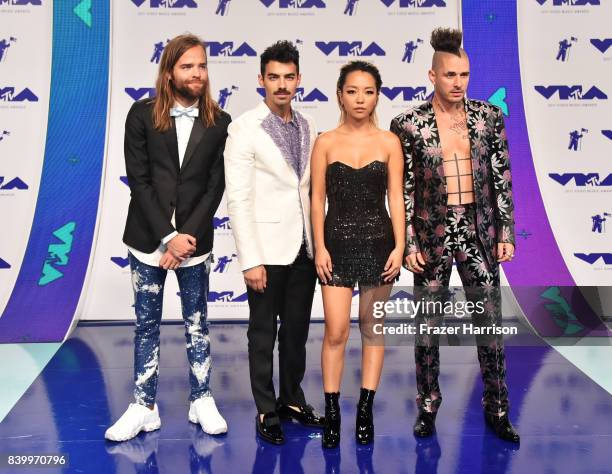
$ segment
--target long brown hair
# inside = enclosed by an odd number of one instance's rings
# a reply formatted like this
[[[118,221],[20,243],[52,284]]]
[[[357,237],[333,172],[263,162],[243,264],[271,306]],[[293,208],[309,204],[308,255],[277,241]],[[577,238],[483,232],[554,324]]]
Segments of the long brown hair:
[[[165,47],[160,62],[157,80],[156,81],[156,97],[154,98],[153,115],[153,123],[155,128],[159,131],[166,131],[171,128],[172,124],[170,114],[170,110],[174,105],[175,101],[173,85],[170,79],[174,67],[184,53],[189,49],[195,46],[199,46],[205,49],[205,45],[201,39],[194,35],[190,34],[185,34],[173,38]],[[199,101],[199,115],[205,127],[210,127],[215,125],[215,120],[219,115],[221,110],[217,103],[212,99],[210,88],[210,81],[207,80],[203,93]]]

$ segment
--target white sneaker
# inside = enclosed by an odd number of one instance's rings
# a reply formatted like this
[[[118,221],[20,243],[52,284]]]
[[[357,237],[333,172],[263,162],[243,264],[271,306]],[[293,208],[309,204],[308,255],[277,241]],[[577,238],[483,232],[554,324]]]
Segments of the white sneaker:
[[[154,405],[154,409],[152,410],[145,406],[135,403],[131,403],[128,408],[120,418],[109,428],[105,431],[105,438],[112,441],[125,441],[134,437],[141,431],[149,432],[159,429],[161,425],[157,404]]]
[[[190,422],[195,423],[199,423],[204,432],[211,435],[226,433],[228,429],[225,419],[222,417],[217,408],[213,397],[211,396],[200,398],[190,403],[190,407],[188,417]]]

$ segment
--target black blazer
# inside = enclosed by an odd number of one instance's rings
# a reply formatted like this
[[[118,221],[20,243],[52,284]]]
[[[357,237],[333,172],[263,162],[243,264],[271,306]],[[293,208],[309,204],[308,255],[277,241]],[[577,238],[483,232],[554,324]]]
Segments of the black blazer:
[[[144,99],[134,103],[126,118],[124,148],[126,168],[131,197],[123,239],[124,243],[142,252],[151,253],[158,247],[162,239],[174,231],[193,235],[197,240],[197,248],[193,256],[199,256],[211,251],[213,242],[213,217],[218,207],[224,191],[224,171],[223,154],[230,117],[227,113],[221,112],[214,126],[206,128],[199,117],[195,120],[182,164],[179,170],[178,145],[175,124],[165,133],[154,130],[152,118],[153,99]],[[171,216],[176,209],[176,230],[171,223]]]

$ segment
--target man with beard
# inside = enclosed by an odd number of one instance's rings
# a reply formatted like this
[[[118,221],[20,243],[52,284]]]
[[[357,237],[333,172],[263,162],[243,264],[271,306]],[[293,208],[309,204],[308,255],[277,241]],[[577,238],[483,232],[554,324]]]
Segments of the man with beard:
[[[259,83],[265,90],[265,101],[242,115],[229,127],[225,158],[225,168],[228,210],[239,260],[247,287],[249,310],[248,346],[251,386],[258,412],[255,422],[257,431],[264,440],[276,444],[285,442],[279,418],[292,418],[307,426],[322,426],[322,420],[306,402],[301,386],[305,370],[306,345],[316,278],[313,256],[309,193],[310,185],[310,156],[316,135],[314,120],[290,107],[300,82],[299,51],[288,41],[279,41],[265,50],[261,57]],[[278,331],[279,347],[279,400],[276,399],[273,382],[273,354],[277,331],[277,317],[282,321]]]
[[[158,429],[161,423],[155,399],[159,369],[159,339],[165,277],[168,270],[174,270],[179,283],[189,364],[190,396],[189,421],[200,424],[203,430],[211,435],[227,432],[226,422],[218,411],[209,387],[211,362],[207,318],[207,299],[213,239],[213,219],[224,190],[223,154],[230,117],[212,100],[209,88],[206,53],[201,39],[192,35],[180,35],[169,42],[162,54],[156,86],[156,98],[140,100],[132,106],[126,119],[124,152],[131,197],[123,240],[128,247],[136,317],[134,362],[135,400],[117,422],[105,432],[108,440],[122,441],[132,438],[140,432]]]

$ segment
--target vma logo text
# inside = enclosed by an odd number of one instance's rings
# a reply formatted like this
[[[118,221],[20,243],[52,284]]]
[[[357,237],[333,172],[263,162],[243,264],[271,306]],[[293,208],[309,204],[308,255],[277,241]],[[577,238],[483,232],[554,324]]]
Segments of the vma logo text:
[[[48,255],[43,266],[42,275],[39,280],[38,285],[45,286],[63,277],[63,273],[56,269],[55,266],[67,266],[69,262],[69,254],[72,248],[73,240],[73,234],[76,224],[75,222],[70,222],[53,232],[53,236],[59,239],[60,243],[53,243],[48,246]]]
[[[256,52],[250,45],[245,42],[238,47],[234,49],[234,42],[227,42],[205,41],[208,51],[209,57],[217,57],[222,56],[229,57],[252,56],[252,57],[257,56]]]
[[[336,41],[328,42],[316,41],[315,46],[327,56],[329,56],[336,51],[337,51],[338,56],[342,57],[351,56],[359,56],[363,57],[372,56],[385,56],[386,54],[383,48],[374,42],[365,47],[364,46],[362,41]]]
[[[442,8],[447,6],[445,0],[380,0],[386,7],[390,7],[397,3],[400,8],[423,8],[442,7]]]
[[[321,0],[259,0],[266,8],[270,8],[273,4],[277,3],[279,8],[285,9],[290,8],[302,9],[319,8],[326,8],[325,1]]]
[[[0,87],[0,101],[11,102],[38,102],[38,98],[29,88],[25,88],[20,91],[16,93],[16,88],[11,86],[7,87]]]
[[[0,191],[19,190],[27,190],[28,186],[21,178],[17,177],[9,180],[2,176],[0,176]]]
[[[600,179],[600,173],[549,173],[549,177],[564,187],[572,183],[578,187],[603,187],[612,186],[612,173],[608,174],[604,179]]]
[[[129,88],[125,88],[125,92],[135,101],[145,98],[150,98],[154,97],[156,92],[155,88],[133,88],[127,87]]]
[[[126,268],[129,264],[129,258],[127,257],[110,257],[110,260],[115,264],[121,268]]]
[[[603,263],[606,265],[612,265],[612,253],[588,253],[590,254],[582,253],[573,253],[576,257],[591,265],[598,263]]]
[[[425,86],[410,87],[406,86],[393,87],[389,87],[383,86],[381,89],[381,93],[390,100],[393,101],[399,98],[404,101],[408,101],[419,100],[419,101],[426,100],[427,96],[427,90]]]
[[[296,94],[293,99],[296,102],[326,102],[330,99],[317,88],[314,88],[311,92],[305,93],[305,88],[298,88]],[[257,88],[257,92],[263,97],[265,98],[265,88]]]
[[[0,6],[6,5],[9,6],[41,6],[42,4],[42,0],[0,0]]]
[[[132,0],[132,3],[139,7],[145,4],[151,8],[172,8],[176,9],[181,8],[197,8],[198,6],[195,0]]]
[[[547,100],[555,97],[559,100],[584,100],[582,101],[599,99],[600,100],[607,100],[608,97],[602,90],[595,86],[590,87],[588,90],[581,85],[568,86],[564,85],[558,85],[544,86],[536,85],[535,90]]]
[[[605,54],[612,45],[612,38],[608,38],[602,39],[594,38],[590,40],[590,42],[593,46],[603,54]]]

